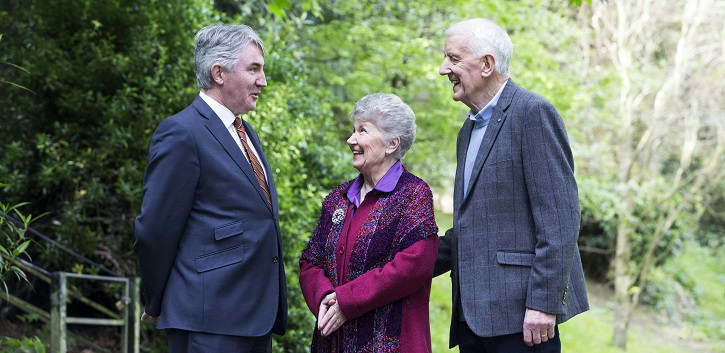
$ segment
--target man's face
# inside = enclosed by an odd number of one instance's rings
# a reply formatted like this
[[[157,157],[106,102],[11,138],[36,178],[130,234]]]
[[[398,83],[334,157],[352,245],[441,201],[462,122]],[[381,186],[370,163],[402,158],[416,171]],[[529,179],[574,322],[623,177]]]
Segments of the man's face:
[[[447,75],[453,86],[453,100],[461,102],[465,104],[475,112],[477,112],[485,106],[485,93],[484,89],[485,85],[485,78],[482,74],[483,58],[476,58],[470,53],[466,47],[468,40],[464,35],[450,35],[445,39],[444,53],[445,57],[442,63],[439,71],[440,75]]]
[[[234,115],[244,114],[256,108],[256,103],[262,88],[267,85],[265,75],[263,70],[264,64],[264,58],[261,50],[256,44],[252,42],[241,48],[241,56],[236,66],[233,70],[222,69],[223,84],[221,86],[222,104],[226,107],[231,110]]]

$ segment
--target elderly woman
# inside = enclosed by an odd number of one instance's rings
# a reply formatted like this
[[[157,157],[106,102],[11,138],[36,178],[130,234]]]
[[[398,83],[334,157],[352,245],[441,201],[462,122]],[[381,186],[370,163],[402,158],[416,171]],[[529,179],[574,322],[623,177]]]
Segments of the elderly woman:
[[[308,307],[318,319],[312,342],[312,352],[408,352],[412,353],[431,352],[431,347],[428,306],[432,274],[438,246],[437,227],[435,223],[431,190],[424,181],[407,171],[400,162],[415,138],[415,117],[412,110],[396,95],[378,93],[363,97],[356,104],[352,115],[354,130],[347,142],[352,153],[353,165],[360,173],[357,178],[343,183],[332,191],[324,200],[318,225],[300,260],[300,285]]]

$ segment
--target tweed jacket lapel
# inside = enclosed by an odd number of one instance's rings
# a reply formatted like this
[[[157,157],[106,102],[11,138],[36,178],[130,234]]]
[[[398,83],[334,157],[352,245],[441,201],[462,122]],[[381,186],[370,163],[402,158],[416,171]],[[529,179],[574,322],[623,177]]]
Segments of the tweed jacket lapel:
[[[474,165],[472,171],[466,195],[466,197],[461,204],[470,198],[471,190],[476,183],[478,177],[495,143],[507,116],[506,111],[510,105],[513,98],[518,88],[510,78],[500,96],[488,126],[483,137]],[[463,162],[465,166],[465,153],[463,156]],[[457,163],[461,165],[461,159]],[[463,185],[461,178],[461,190]],[[470,131],[468,134],[470,140]],[[469,145],[467,141],[465,146]]]
[[[221,122],[219,118],[200,96],[197,96],[192,105],[195,107],[202,117],[206,119],[205,125],[210,132],[221,145],[248,179],[271,212],[273,211],[266,199],[263,191],[257,180],[252,168],[242,151],[236,143],[231,137],[228,130]],[[254,144],[255,148],[259,151],[261,151],[258,144]],[[264,159],[265,167],[269,174],[269,168]],[[246,129],[250,125],[245,125]],[[276,198],[272,197],[273,201]]]
[[[466,156],[471,134],[475,123],[466,117],[463,125],[459,132],[457,140],[457,163],[454,187],[454,209],[459,209],[464,200],[463,198],[464,192],[463,188],[464,184],[464,173]]]

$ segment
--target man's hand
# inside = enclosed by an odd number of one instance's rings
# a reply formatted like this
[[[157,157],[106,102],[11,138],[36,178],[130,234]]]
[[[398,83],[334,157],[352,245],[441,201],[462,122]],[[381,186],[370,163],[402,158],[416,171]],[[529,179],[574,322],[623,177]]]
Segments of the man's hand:
[[[327,295],[321,302],[318,318],[318,328],[323,336],[327,336],[338,329],[347,321],[337,301],[337,297],[335,292],[334,292]]]
[[[144,312],[141,317],[141,321],[148,322],[156,323],[158,321],[159,317],[153,317],[149,315],[144,311]]]
[[[551,338],[554,338],[555,332],[554,328],[556,323],[556,315],[532,309],[527,308],[525,314],[523,329],[524,342],[529,346],[546,342]]]

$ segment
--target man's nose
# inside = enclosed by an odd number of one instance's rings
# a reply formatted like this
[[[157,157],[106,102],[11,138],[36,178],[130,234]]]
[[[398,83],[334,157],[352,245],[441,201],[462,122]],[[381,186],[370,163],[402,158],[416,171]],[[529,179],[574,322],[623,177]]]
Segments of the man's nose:
[[[448,64],[448,60],[447,59],[443,61],[439,69],[439,74],[442,75],[447,75],[452,72],[451,71]]]

